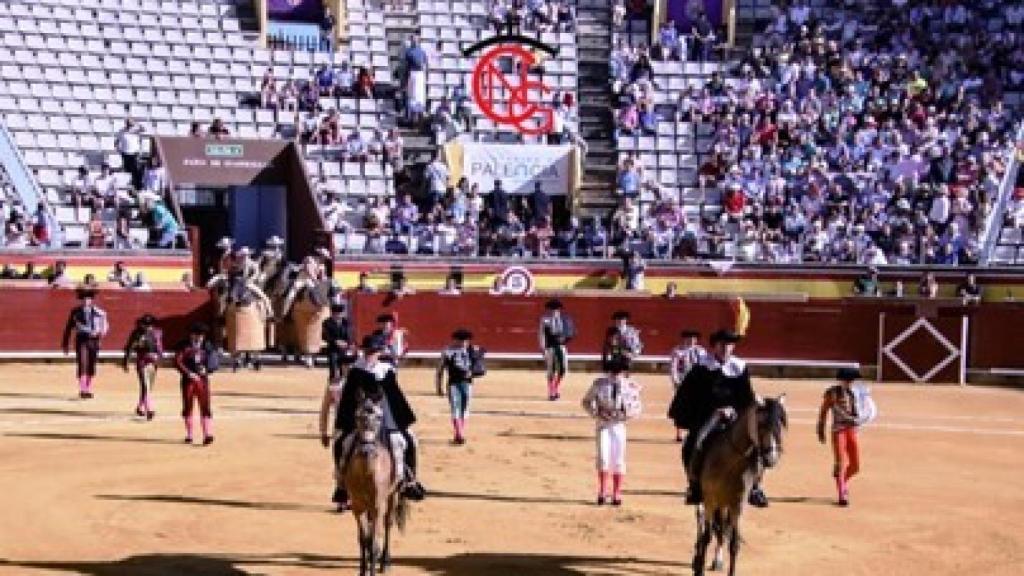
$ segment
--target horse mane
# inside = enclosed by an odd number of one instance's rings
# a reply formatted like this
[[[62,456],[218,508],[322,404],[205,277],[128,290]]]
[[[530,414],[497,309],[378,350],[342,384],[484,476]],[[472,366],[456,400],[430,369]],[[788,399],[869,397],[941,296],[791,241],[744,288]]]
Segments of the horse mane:
[[[767,398],[764,402],[764,410],[766,410],[769,424],[772,428],[772,433],[780,436],[783,430],[788,428],[788,415],[782,402],[774,398]]]

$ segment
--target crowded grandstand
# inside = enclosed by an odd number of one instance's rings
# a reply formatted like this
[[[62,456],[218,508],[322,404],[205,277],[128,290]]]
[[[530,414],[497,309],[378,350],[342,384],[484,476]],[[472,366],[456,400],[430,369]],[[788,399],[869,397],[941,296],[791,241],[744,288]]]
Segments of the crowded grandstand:
[[[0,44],[10,56],[0,67],[3,247],[23,249],[188,250],[191,226],[208,236],[234,232],[205,230],[182,206],[203,204],[204,189],[187,183],[160,153],[159,138],[186,137],[205,142],[277,141],[293,143],[302,163],[302,180],[317,204],[334,255],[548,258],[631,258],[653,260],[947,266],[1018,262],[1024,224],[1024,187],[1017,175],[1021,95],[1024,90],[1024,8],[992,1],[964,2],[823,0],[655,3],[549,0],[519,2],[468,0],[298,2],[290,10],[242,0],[103,0],[88,8],[73,0],[43,0],[0,4]],[[472,74],[482,55],[468,48],[511,33],[537,41],[528,62],[503,62],[503,73],[519,73],[530,88],[497,88],[497,105],[511,111],[525,97],[547,107],[547,130],[522,130],[542,123],[535,117],[511,127],[485,111]],[[541,158],[547,168],[509,181],[469,159],[496,149]],[[218,155],[245,154],[227,145]]]

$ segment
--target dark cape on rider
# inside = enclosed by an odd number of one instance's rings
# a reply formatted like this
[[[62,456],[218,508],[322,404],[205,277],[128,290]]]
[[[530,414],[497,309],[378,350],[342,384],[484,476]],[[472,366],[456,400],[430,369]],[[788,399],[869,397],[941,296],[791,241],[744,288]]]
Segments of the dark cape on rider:
[[[748,370],[742,361],[732,357],[724,364],[720,364],[712,357],[708,356],[700,363],[692,367],[677,390],[669,408],[668,415],[678,427],[694,433],[698,431],[718,408],[731,407],[740,412],[755,403],[755,397]]]
[[[728,421],[717,414],[721,409],[731,409],[735,418],[757,402],[746,364],[743,360],[731,355],[732,347],[741,337],[729,330],[719,330],[711,336],[711,353],[705,356],[690,370],[677,390],[669,408],[668,415],[678,428],[689,430],[683,449],[683,460],[690,486],[686,503],[693,504],[699,503],[701,499],[699,476],[702,458],[702,449],[708,437]],[[760,506],[766,505],[766,500],[758,485],[751,494],[751,503]]]
[[[369,371],[360,363],[356,363],[351,369],[346,377],[338,407],[335,427],[345,435],[356,429],[356,414],[358,407],[358,393],[361,389],[365,395],[371,395],[379,388],[383,391],[386,402],[386,408],[395,430],[405,430],[416,422],[415,414],[398,384],[394,371],[389,366],[386,373],[380,380],[374,372]]]

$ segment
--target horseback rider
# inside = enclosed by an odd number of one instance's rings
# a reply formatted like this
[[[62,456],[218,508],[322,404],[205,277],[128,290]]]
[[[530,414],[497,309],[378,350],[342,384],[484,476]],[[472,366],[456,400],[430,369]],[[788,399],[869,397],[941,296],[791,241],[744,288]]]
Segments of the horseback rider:
[[[277,235],[273,235],[265,241],[265,245],[257,261],[258,272],[256,278],[256,283],[269,295],[271,288],[279,282],[282,275],[286,274],[287,264],[283,248],[284,240]]]
[[[383,391],[383,414],[382,435],[392,449],[396,449],[391,435],[401,436],[400,442],[404,444],[404,461],[406,465],[403,493],[406,498],[417,501],[425,498],[425,490],[416,477],[417,457],[417,446],[416,439],[409,429],[416,421],[415,415],[399,385],[392,365],[382,361],[381,355],[385,348],[385,341],[378,335],[365,336],[361,344],[363,357],[352,366],[346,377],[336,415],[334,454],[340,470],[344,469],[351,452],[350,436],[356,429],[356,415],[358,408],[360,391],[367,396],[375,396],[378,391]],[[338,505],[347,502],[348,496],[341,480],[342,474],[333,499]]]
[[[683,447],[683,461],[689,484],[686,504],[701,504],[702,496],[699,475],[702,462],[702,453],[709,436],[720,429],[757,401],[745,362],[732,354],[739,337],[733,330],[721,329],[712,334],[710,338],[711,351],[692,367],[677,390],[670,406],[668,415],[678,427],[689,431]],[[750,504],[759,507],[767,507],[767,499],[757,482],[749,495]]]
[[[234,245],[234,240],[230,237],[224,236],[217,242],[216,247],[220,252],[217,263],[216,274],[225,276],[229,274],[231,268]]]

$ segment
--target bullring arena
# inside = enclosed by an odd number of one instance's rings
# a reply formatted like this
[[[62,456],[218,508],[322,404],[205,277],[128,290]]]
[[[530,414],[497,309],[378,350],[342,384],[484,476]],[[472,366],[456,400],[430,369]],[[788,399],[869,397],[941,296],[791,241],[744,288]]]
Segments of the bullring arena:
[[[724,532],[729,576],[1006,576],[1024,574],[1024,170],[1024,1],[982,0],[0,0],[0,576],[289,576],[389,572],[401,576],[705,576],[702,541]],[[402,520],[408,503],[412,518],[390,541],[368,529],[367,516]]]
[[[354,521],[330,506],[330,461],[317,439],[316,416],[323,384],[323,372],[294,368],[218,374],[214,380],[217,441],[208,448],[182,445],[176,376],[166,369],[159,375],[153,423],[129,416],[136,392],[134,380],[112,364],[102,364],[96,399],[87,403],[75,398],[68,364],[0,365],[0,534],[0,574],[168,575],[292,575],[354,573],[357,559]],[[660,575],[688,573],[694,533],[692,509],[682,505],[683,476],[666,411],[670,387],[663,374],[641,374],[645,416],[630,428],[629,473],[621,510],[593,505],[593,426],[577,403],[592,374],[572,373],[561,402],[547,402],[540,372],[493,370],[478,383],[466,446],[451,446],[446,402],[434,395],[432,370],[412,368],[401,371],[408,394],[421,419],[422,477],[431,495],[415,507],[408,530],[395,538],[395,575]],[[1018,575],[1024,549],[1024,513],[1018,488],[1024,425],[1024,398],[1016,389],[874,385],[880,416],[862,435],[864,474],[853,481],[851,508],[834,506],[830,451],[815,441],[812,424],[825,380],[756,379],[755,386],[762,394],[788,393],[791,421],[782,462],[767,478],[770,508],[747,511],[740,571],[760,575],[828,574],[837,568],[854,575]]]

